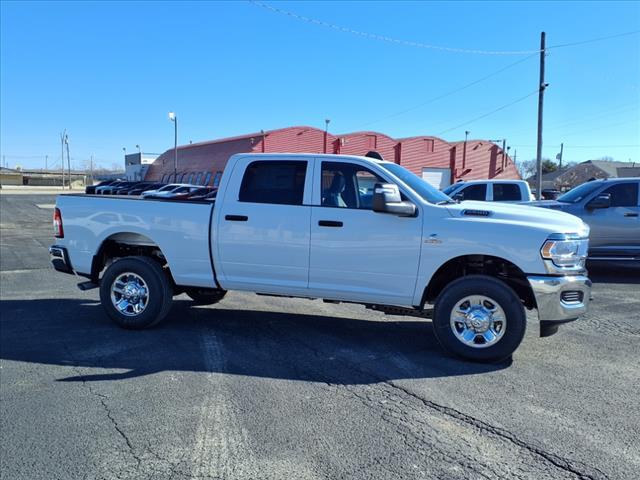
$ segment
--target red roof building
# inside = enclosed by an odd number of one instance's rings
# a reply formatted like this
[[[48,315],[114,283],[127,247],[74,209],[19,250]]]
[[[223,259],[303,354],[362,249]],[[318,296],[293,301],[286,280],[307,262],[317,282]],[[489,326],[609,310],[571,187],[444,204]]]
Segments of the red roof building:
[[[441,188],[460,180],[520,178],[512,159],[497,145],[487,140],[470,140],[466,142],[447,142],[437,137],[421,136],[395,139],[379,132],[369,131],[335,135],[316,128],[302,126],[279,129],[187,145],[178,146],[178,176],[174,177],[174,148],[168,150],[158,157],[148,170],[145,179],[156,181],[195,183],[216,186],[230,156],[237,153],[319,153],[363,155],[374,149],[386,160],[399,164]]]

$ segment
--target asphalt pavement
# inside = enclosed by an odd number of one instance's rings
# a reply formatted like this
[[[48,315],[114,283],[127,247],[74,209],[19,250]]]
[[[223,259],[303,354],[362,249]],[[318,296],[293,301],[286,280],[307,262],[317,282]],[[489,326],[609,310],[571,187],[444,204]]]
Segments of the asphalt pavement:
[[[46,249],[53,242],[51,220],[54,195],[12,195],[0,194],[0,351],[1,477],[5,479],[417,479],[636,479],[640,470],[640,347],[640,269],[606,265],[592,270],[594,300],[589,314],[547,339],[538,339],[535,319],[531,315],[527,335],[511,361],[494,365],[473,364],[450,357],[438,347],[428,320],[383,315],[358,306],[230,293],[219,305],[195,308],[186,296],[177,297],[168,319],[153,330],[128,332],[114,326],[100,308],[97,291],[80,292],[75,286],[81,280],[51,270]]]

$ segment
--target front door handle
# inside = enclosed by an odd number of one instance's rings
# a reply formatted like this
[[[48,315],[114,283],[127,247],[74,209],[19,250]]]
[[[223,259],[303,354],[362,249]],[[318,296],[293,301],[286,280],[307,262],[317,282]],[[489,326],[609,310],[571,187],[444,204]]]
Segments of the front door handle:
[[[624,214],[625,217],[637,217],[640,215],[637,213],[633,213],[629,212]]]
[[[339,221],[321,220],[317,222],[319,226],[328,227],[337,227],[339,228],[343,226],[343,222]]]
[[[226,215],[225,218],[225,220],[230,221],[246,221],[248,220],[248,216],[240,215]]]

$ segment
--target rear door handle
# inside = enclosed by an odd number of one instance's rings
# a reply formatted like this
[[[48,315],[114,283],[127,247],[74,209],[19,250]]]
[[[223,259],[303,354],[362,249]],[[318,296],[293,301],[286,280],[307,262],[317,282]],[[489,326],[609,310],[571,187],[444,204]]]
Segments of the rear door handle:
[[[637,217],[640,215],[637,213],[632,213],[628,212],[630,213],[625,213],[624,216],[627,217]]]
[[[319,226],[328,227],[338,227],[338,228],[343,226],[343,222],[339,221],[321,220],[317,222]]]
[[[230,221],[246,221],[248,220],[248,216],[240,215],[226,215],[225,218],[225,220]]]

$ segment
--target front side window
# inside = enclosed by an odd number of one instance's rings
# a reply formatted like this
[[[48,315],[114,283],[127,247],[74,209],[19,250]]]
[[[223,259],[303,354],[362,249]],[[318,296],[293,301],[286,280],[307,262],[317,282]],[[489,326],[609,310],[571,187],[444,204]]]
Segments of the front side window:
[[[307,161],[255,161],[248,165],[243,177],[240,189],[239,202],[265,203],[291,205],[302,205],[307,165]]]
[[[610,194],[610,207],[634,207],[638,205],[638,183],[619,183],[608,188],[603,191],[602,194]]]
[[[360,209],[371,209],[374,187],[376,183],[385,183],[385,181],[377,175],[364,167],[353,164],[334,162],[322,162],[321,193],[321,206]]]
[[[487,187],[486,184],[477,184],[473,185],[470,185],[462,189],[458,194],[462,195],[463,200],[477,200],[482,201],[486,200],[486,191]]]
[[[521,200],[520,190],[519,185],[511,183],[493,183],[493,201],[517,201]]]

